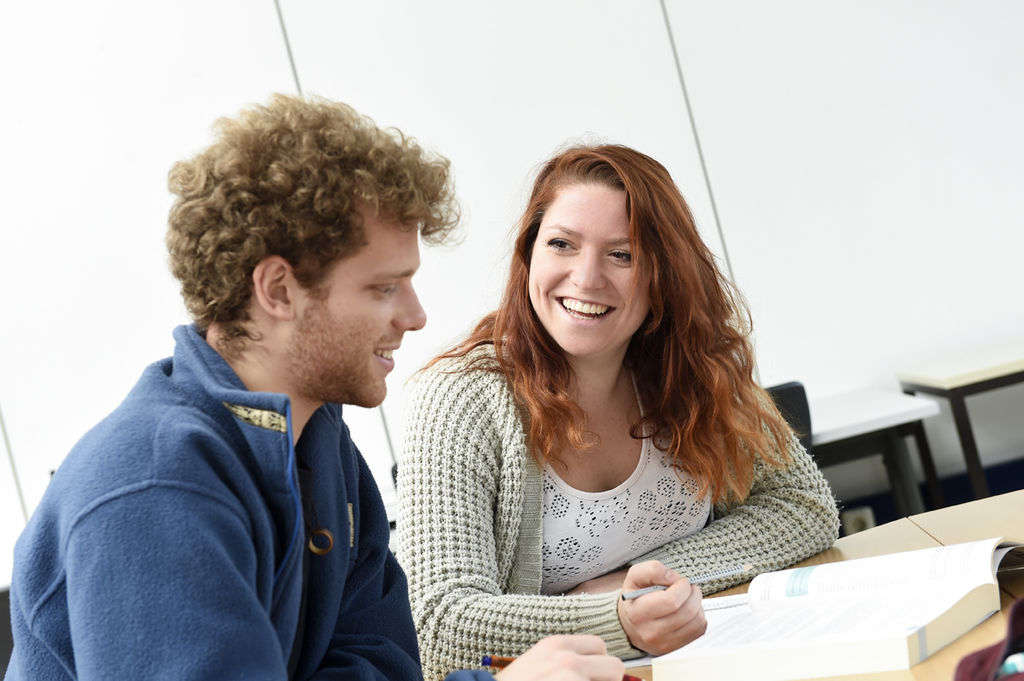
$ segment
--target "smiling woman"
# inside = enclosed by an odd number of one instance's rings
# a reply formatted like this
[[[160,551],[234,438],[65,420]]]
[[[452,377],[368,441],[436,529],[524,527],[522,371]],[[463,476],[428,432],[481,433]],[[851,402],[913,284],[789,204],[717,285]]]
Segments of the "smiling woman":
[[[603,636],[610,652],[624,658],[676,649],[704,632],[701,592],[685,578],[708,573],[732,574],[701,585],[709,591],[725,588],[760,571],[778,569],[828,547],[837,535],[837,511],[826,481],[752,377],[753,360],[745,309],[699,236],[689,210],[668,172],[656,160],[625,146],[570,147],[540,170],[521,221],[501,307],[483,319],[465,341],[433,361],[419,378],[409,416],[399,488],[399,558],[407,572],[426,678],[434,679],[485,654],[516,655],[540,637],[556,633],[591,633]],[[618,592],[657,585],[668,587],[627,602]],[[730,569],[747,563],[754,569],[741,575]]]
[[[541,323],[579,373],[578,363],[600,363],[620,367],[629,342],[649,312],[648,292],[649,274],[636,275],[630,250],[629,226],[625,191],[598,184],[580,184],[565,188],[547,210],[540,226],[530,265],[529,284],[530,302]]]

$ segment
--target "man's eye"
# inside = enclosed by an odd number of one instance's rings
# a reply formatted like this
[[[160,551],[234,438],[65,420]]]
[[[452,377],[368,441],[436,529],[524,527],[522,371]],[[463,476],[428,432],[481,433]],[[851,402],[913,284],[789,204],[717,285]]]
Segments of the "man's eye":
[[[395,283],[390,285],[386,285],[378,286],[377,289],[381,294],[390,295],[394,293],[398,290],[398,286]]]

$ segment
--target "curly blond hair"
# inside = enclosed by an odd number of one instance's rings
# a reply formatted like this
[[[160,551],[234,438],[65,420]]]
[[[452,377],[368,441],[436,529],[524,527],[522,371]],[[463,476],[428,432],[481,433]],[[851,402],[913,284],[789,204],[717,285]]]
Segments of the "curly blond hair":
[[[169,174],[169,190],[177,197],[171,209],[166,239],[172,274],[180,281],[183,298],[198,327],[205,333],[211,323],[222,325],[227,350],[237,351],[252,336],[246,328],[253,270],[264,257],[277,254],[290,262],[301,285],[313,290],[337,261],[358,251],[364,243],[360,206],[407,227],[419,229],[426,242],[444,242],[455,227],[459,215],[449,175],[449,160],[426,152],[413,140],[395,129],[385,130],[344,104],[320,98],[274,95],[267,105],[247,108],[236,119],[222,118],[215,123],[216,142],[193,158],[175,164]]]

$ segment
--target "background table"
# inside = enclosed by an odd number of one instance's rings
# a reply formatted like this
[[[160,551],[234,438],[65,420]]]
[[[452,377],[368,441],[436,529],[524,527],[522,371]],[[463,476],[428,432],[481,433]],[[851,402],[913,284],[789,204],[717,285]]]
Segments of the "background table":
[[[924,434],[922,419],[939,414],[939,407],[933,400],[901,394],[894,391],[862,390],[818,398],[810,401],[813,454],[822,467],[881,452],[897,510],[903,516],[924,512],[925,508],[904,438],[910,434],[915,437],[926,482],[933,508],[944,505],[935,467]]]
[[[934,362],[897,372],[902,388],[907,394],[924,393],[946,398],[949,402],[974,496],[979,499],[988,496],[989,490],[966,405],[966,397],[1024,381],[1024,343],[1016,343]]]

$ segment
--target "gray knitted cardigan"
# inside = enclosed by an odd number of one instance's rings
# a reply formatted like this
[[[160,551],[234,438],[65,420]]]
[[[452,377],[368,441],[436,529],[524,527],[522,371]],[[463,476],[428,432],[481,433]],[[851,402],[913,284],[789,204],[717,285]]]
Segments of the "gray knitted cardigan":
[[[541,596],[542,474],[528,450],[521,412],[505,379],[497,373],[476,369],[453,373],[466,365],[464,360],[446,360],[420,375],[409,413],[399,476],[398,558],[408,575],[411,601],[426,681],[440,679],[453,669],[478,667],[484,654],[517,656],[542,637],[553,634],[586,633],[599,635],[606,641],[609,653],[626,659],[644,654],[631,646],[618,621],[616,603],[618,592],[597,595]],[[816,465],[794,438],[790,444],[791,464],[782,471],[757,463],[752,490],[742,505],[715,508],[713,521],[697,534],[667,544],[633,561],[656,559],[687,577],[751,562],[757,572],[780,569],[829,547],[838,535],[838,511],[828,485]],[[748,574],[701,585],[706,595],[748,578]]]

